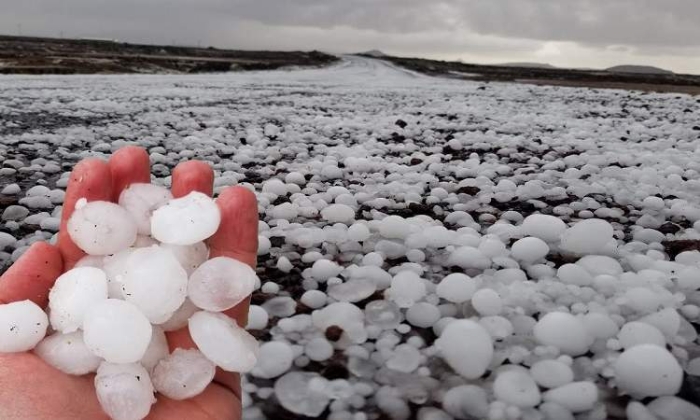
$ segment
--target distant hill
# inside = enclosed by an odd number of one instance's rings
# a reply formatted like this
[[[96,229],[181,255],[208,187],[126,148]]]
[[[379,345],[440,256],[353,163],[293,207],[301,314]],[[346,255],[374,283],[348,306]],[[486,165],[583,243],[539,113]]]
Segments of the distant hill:
[[[671,71],[667,70],[656,67],[651,66],[633,65],[619,65],[605,69],[605,71],[611,72],[622,73],[653,74],[675,74]]]
[[[360,54],[361,55],[369,56],[374,57],[385,57],[388,55],[379,50],[374,49]]]
[[[498,64],[498,66],[508,67],[531,68],[555,69],[558,67],[545,63],[523,62],[514,62],[512,63],[506,63]]]

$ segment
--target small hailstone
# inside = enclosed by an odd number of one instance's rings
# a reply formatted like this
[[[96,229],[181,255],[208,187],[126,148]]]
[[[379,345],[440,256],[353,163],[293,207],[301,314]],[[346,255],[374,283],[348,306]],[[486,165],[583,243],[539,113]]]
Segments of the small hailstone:
[[[122,191],[118,203],[129,212],[136,223],[139,235],[151,235],[151,219],[153,212],[173,198],[169,190],[163,187],[147,183],[138,183],[130,185]]]
[[[267,379],[275,378],[287,372],[292,366],[294,355],[292,348],[289,344],[281,341],[271,341],[261,345],[259,349],[258,358],[258,362],[250,372],[251,376]]]
[[[276,266],[277,269],[286,273],[289,273],[294,267],[293,265],[287,257],[283,256],[278,259]]]
[[[633,321],[626,324],[621,328],[618,334],[618,339],[623,348],[626,349],[633,347],[640,344],[654,344],[663,347],[666,345],[666,341],[662,333],[655,327],[649,324],[642,322]]]
[[[479,314],[483,316],[491,316],[499,314],[503,307],[502,301],[499,294],[495,291],[491,289],[479,289],[473,296],[471,300],[472,305]]]
[[[68,221],[67,227],[70,237],[77,246],[88,254],[93,255],[107,255],[116,253],[129,247],[134,243],[137,237],[137,226],[132,217],[126,210],[114,203],[103,201],[96,201],[87,203],[82,199],[77,202],[75,210]]]
[[[85,314],[91,306],[108,298],[108,289],[106,275],[101,269],[90,267],[73,268],[59,277],[56,281],[49,294],[50,321],[53,328],[58,331],[65,333],[74,332],[82,326]]]
[[[557,276],[563,283],[581,286],[590,286],[593,282],[593,276],[588,271],[578,264],[563,264],[557,271]]]
[[[329,341],[322,337],[318,337],[310,340],[306,344],[304,348],[305,355],[312,361],[324,361],[330,359],[333,355],[334,351],[333,347]]]
[[[214,378],[216,372],[215,365],[202,354],[199,350],[193,349],[188,350],[177,348],[173,353],[159,361],[153,370],[152,381],[155,389],[167,397],[176,400],[182,400],[194,397],[204,391]]]
[[[65,373],[73,375],[83,375],[91,372],[95,372],[102,361],[102,359],[91,352],[84,343],[82,331],[77,331],[66,334],[56,333],[45,338],[34,348],[34,353],[47,363]]]
[[[352,241],[362,242],[368,239],[371,235],[370,231],[366,224],[362,223],[353,223],[349,228],[347,232],[348,239]]]
[[[324,259],[315,261],[311,269],[311,274],[314,279],[318,281],[326,281],[332,277],[337,276],[342,271],[342,267],[332,261]]]
[[[593,342],[593,338],[588,333],[583,322],[578,318],[570,314],[562,312],[550,312],[542,317],[535,326],[533,330],[536,339],[540,344],[556,347],[562,352],[573,356],[577,356],[585,353]]]
[[[300,299],[302,303],[310,308],[314,309],[318,309],[322,307],[326,304],[327,298],[326,294],[324,292],[317,290],[307,290],[301,297]]]
[[[600,252],[613,238],[614,228],[607,222],[600,219],[589,219],[577,223],[565,231],[561,238],[561,247],[568,251],[579,254],[595,254]]]
[[[117,364],[103,362],[98,369],[94,381],[98,400],[103,410],[114,420],[140,420],[146,417],[150,411],[152,405],[156,400],[154,396],[154,388],[147,372],[139,363]]]
[[[426,287],[424,281],[415,273],[411,271],[401,271],[394,276],[391,283],[391,287],[387,291],[389,298],[402,308],[408,308],[425,296],[426,292]]]
[[[167,339],[162,328],[156,325],[152,327],[152,334],[150,342],[140,362],[147,370],[150,373],[160,360],[168,356],[169,352],[169,348]]]
[[[269,254],[270,250],[272,246],[271,240],[267,237],[259,234],[258,239],[258,243],[257,256],[261,256]]]
[[[24,352],[32,349],[44,338],[49,323],[47,315],[40,307],[30,300],[26,300],[7,304],[0,304],[0,353]]]
[[[675,357],[665,348],[651,344],[643,344],[629,348],[622,353],[614,363],[615,380],[619,389],[637,398],[652,396],[674,395],[680,390],[683,378],[683,371]]]
[[[182,305],[177,309],[167,321],[159,325],[165,332],[178,330],[187,326],[188,320],[195,312],[199,311],[199,308],[195,305],[187,298],[186,298]]]
[[[317,329],[323,331],[332,326],[340,327],[343,331],[343,336],[355,343],[362,343],[366,341],[367,337],[367,331],[365,328],[365,313],[355,305],[347,302],[335,302],[321,309],[317,310],[312,313],[312,322]]]
[[[209,311],[223,311],[231,308],[242,301],[253,292],[255,283],[256,275],[255,271],[248,265],[232,258],[224,257],[217,257],[203,263],[190,277],[187,292],[189,298],[196,306]]]
[[[547,215],[533,214],[524,219],[521,228],[524,234],[530,236],[538,238],[548,242],[554,242],[560,239],[561,235],[566,231],[566,225],[562,220],[557,217]]]
[[[260,289],[262,293],[269,294],[277,294],[280,290],[280,286],[276,283],[269,281],[262,285],[261,289]]]
[[[426,302],[419,302],[408,308],[406,312],[406,320],[412,325],[417,327],[426,328],[432,327],[440,318],[440,311],[436,306]]]
[[[408,344],[402,344],[395,347],[391,356],[386,362],[386,367],[392,370],[407,373],[411,373],[419,367],[421,359],[421,354],[416,348]]]
[[[126,264],[126,273],[122,280],[124,299],[137,306],[142,313],[148,318],[151,323],[158,324],[167,321],[172,315],[183,303],[186,297],[188,280],[187,274],[171,253],[157,246],[136,249],[128,258]]]
[[[352,222],[355,218],[355,212],[350,206],[342,204],[333,204],[321,210],[321,215],[323,219],[331,223],[348,223]]]
[[[268,324],[269,316],[266,310],[260,306],[256,305],[250,305],[249,308],[248,319],[248,323],[246,326],[246,330],[260,330],[265,329]]]
[[[458,266],[465,269],[469,269],[471,268],[484,270],[491,266],[491,259],[484,255],[482,252],[475,248],[468,246],[464,246],[454,250],[450,255],[447,261],[447,266]]]
[[[242,328],[237,325],[235,321],[225,315],[211,312],[201,311],[194,314],[189,320],[189,330],[193,340],[199,349],[207,358],[226,371],[237,372],[248,372],[255,366],[257,358],[258,344],[252,336]]]
[[[512,257],[526,263],[532,263],[545,257],[546,257],[549,252],[549,246],[541,239],[533,237],[527,237],[517,241],[512,245],[511,252]]]
[[[543,401],[556,403],[564,407],[573,413],[578,413],[591,410],[598,401],[598,390],[595,383],[584,381],[566,384],[548,391],[543,394]]]
[[[694,420],[700,418],[700,407],[676,396],[662,396],[649,403],[647,406],[648,410],[655,416],[653,420]]]
[[[497,376],[493,386],[495,397],[500,401],[520,407],[533,407],[537,405],[541,402],[541,394],[537,385],[530,375],[526,371],[514,369],[502,372]]]
[[[86,312],[83,325],[84,337],[85,344],[95,355],[99,356],[112,363],[134,363],[139,361],[143,356],[151,340],[152,327],[147,318],[140,312],[138,308],[129,302],[113,299],[107,299],[95,304]]]
[[[319,379],[323,379],[319,374],[310,372],[289,372],[277,379],[274,386],[274,393],[281,406],[293,413],[311,417],[318,417],[324,412],[330,401],[330,397],[322,390],[318,390],[312,386],[312,382]]]
[[[347,282],[332,286],[329,286],[327,291],[329,296],[338,301],[357,302],[364,300],[374,294],[377,289],[376,283],[370,280],[360,279],[358,280],[351,280]]]
[[[537,362],[530,367],[531,374],[535,381],[541,386],[545,388],[555,388],[572,382],[574,378],[574,373],[570,366],[558,360],[542,360]]]
[[[189,277],[200,265],[206,261],[209,255],[209,250],[204,242],[200,242],[190,245],[182,245],[162,244],[161,248],[171,252],[186,272]]]
[[[202,193],[194,191],[182,198],[174,199],[154,211],[151,222],[152,236],[160,242],[177,245],[191,245],[209,238],[218,230],[221,218],[220,211],[213,199]]]
[[[448,364],[458,373],[468,379],[476,379],[484,374],[491,362],[493,355],[493,345],[492,338],[484,328],[476,322],[468,320],[455,320],[447,325],[436,342],[437,347]]]
[[[459,419],[468,418],[487,418],[488,408],[488,396],[486,391],[481,387],[474,385],[460,385],[450,389],[445,393],[442,403],[444,410],[454,417]]]
[[[397,327],[402,320],[400,308],[393,302],[385,300],[377,300],[368,303],[365,307],[364,311],[367,323],[368,324],[384,329],[392,329]]]
[[[475,281],[467,275],[460,273],[452,273],[443,278],[437,286],[436,291],[437,295],[444,299],[454,303],[462,303],[470,300],[476,291],[477,285]]]

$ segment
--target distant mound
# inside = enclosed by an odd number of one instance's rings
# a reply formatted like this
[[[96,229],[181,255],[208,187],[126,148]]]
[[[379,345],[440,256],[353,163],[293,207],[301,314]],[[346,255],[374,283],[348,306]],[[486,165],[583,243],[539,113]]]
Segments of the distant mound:
[[[374,57],[385,57],[388,55],[379,50],[373,49],[375,50],[371,50],[360,54],[362,55]]]
[[[604,71],[612,72],[623,73],[653,74],[675,74],[671,71],[652,66],[632,65],[619,65],[612,67],[608,68]]]
[[[515,62],[513,63],[507,63],[499,64],[499,66],[508,67],[531,68],[554,69],[558,67],[545,63],[522,62]]]

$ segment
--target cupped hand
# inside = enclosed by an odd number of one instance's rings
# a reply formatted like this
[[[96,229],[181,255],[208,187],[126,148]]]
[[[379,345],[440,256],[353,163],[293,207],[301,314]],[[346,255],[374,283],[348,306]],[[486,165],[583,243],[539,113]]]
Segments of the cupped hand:
[[[58,276],[70,269],[86,254],[73,243],[67,232],[66,225],[78,199],[85,198],[89,201],[103,200],[116,202],[122,190],[131,184],[150,182],[150,165],[147,151],[136,147],[126,147],[114,153],[108,162],[96,159],[86,159],[77,164],[72,172],[65,197],[57,246],[36,242],[24,254],[0,279],[0,304],[29,299],[43,307],[47,305],[49,291]],[[94,375],[78,376],[67,375],[47,364],[31,352],[0,355],[0,419],[52,420],[107,419],[98,403],[94,388]],[[209,239],[210,257],[226,256],[240,260],[254,268],[256,263],[258,215],[255,195],[243,187],[230,187],[221,192],[216,202],[221,211],[221,224],[216,234]],[[218,369],[214,382],[201,394],[189,400],[175,401],[160,395],[147,418],[154,420],[178,419],[237,420],[241,419],[240,375]],[[197,161],[180,163],[172,172],[172,194],[180,198],[193,190],[212,195],[214,173],[208,164]],[[195,347],[186,327],[180,330],[167,333],[170,349]],[[225,312],[243,327],[247,322],[248,300]]]

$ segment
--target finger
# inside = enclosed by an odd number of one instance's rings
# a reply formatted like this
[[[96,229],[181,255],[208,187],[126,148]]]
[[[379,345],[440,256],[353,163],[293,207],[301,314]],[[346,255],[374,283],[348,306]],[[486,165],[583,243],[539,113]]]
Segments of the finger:
[[[134,146],[127,146],[115,152],[109,160],[109,164],[112,180],[112,201],[117,202],[122,191],[131,184],[138,183],[150,183],[150,163],[148,153],[142,148]]]
[[[193,191],[197,191],[212,196],[213,192],[213,188],[214,174],[212,168],[207,164],[201,161],[189,161],[178,164],[172,173],[172,193],[175,198],[183,197]]]
[[[76,202],[83,197],[90,201],[110,201],[112,197],[112,181],[110,167],[106,162],[98,159],[86,159],[77,164],[71,174],[64,201],[58,241],[58,247],[62,255],[65,269],[69,269],[86,254],[73,242],[68,233],[67,223],[75,208]]]
[[[42,307],[46,306],[50,289],[63,270],[63,263],[61,255],[57,248],[44,242],[36,242],[0,277],[0,303],[7,303],[29,299]]]

